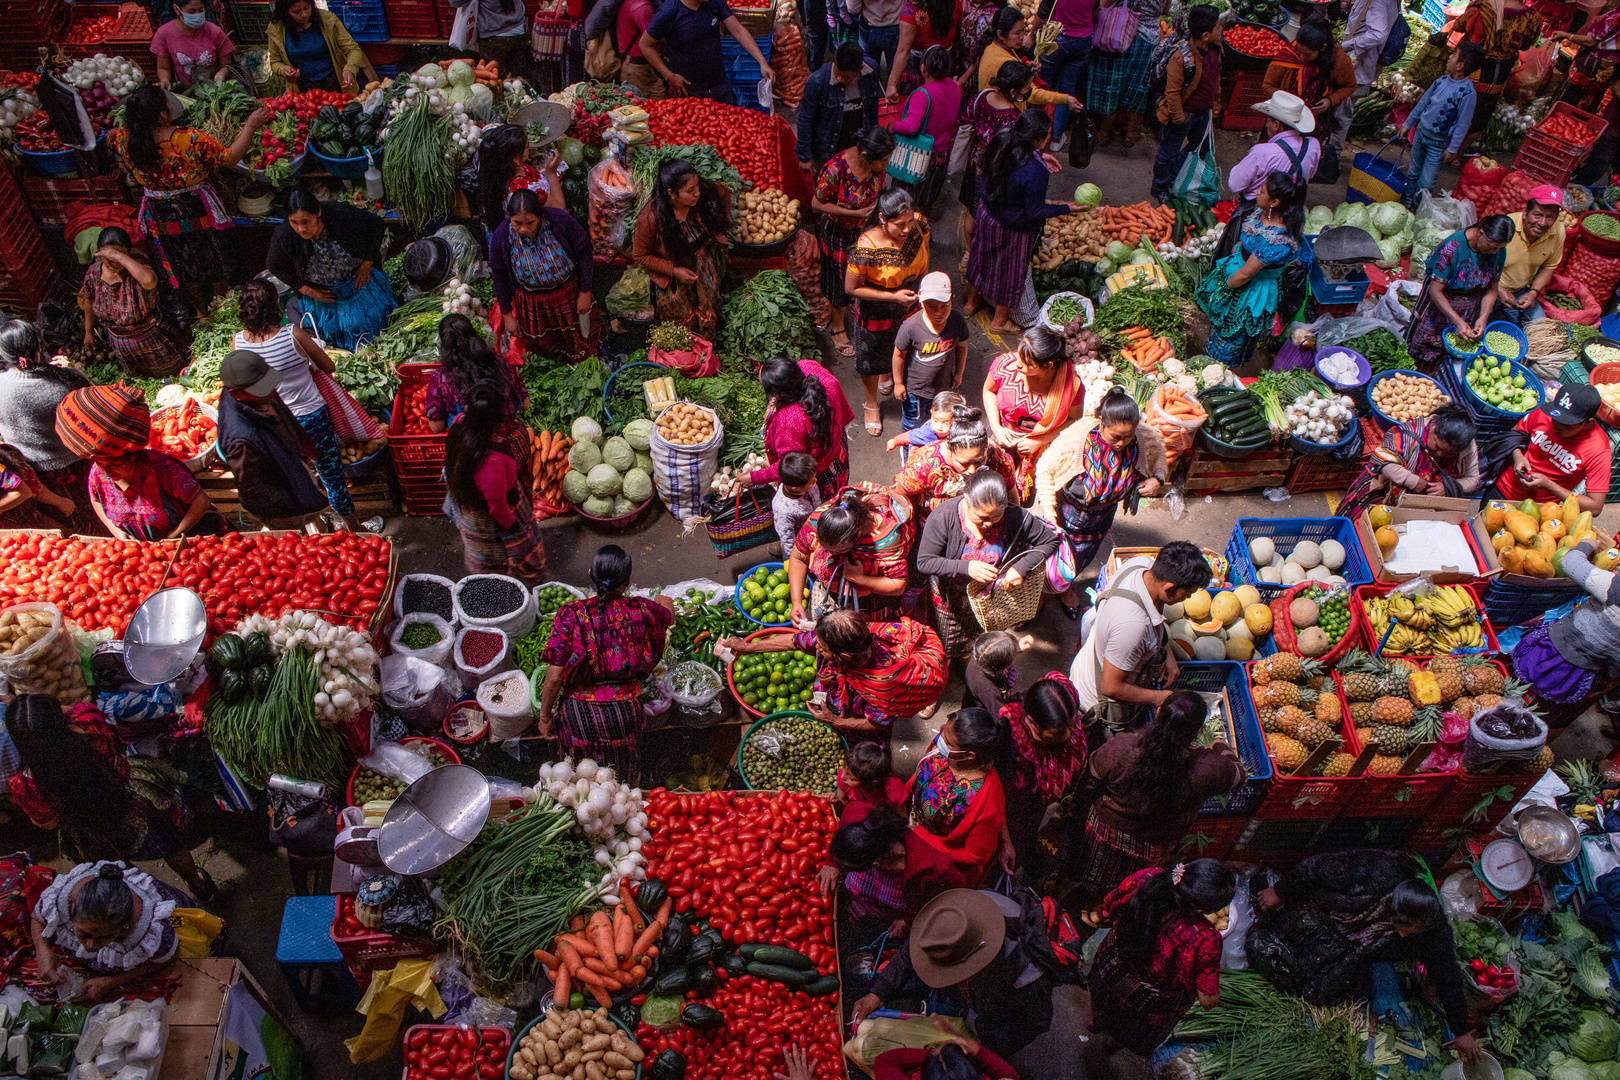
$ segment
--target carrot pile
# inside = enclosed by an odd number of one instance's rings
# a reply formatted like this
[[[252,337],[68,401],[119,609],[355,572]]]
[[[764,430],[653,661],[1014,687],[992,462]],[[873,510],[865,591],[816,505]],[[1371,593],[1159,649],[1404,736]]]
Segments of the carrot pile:
[[[1167,337],[1154,337],[1146,327],[1134,326],[1121,331],[1121,335],[1129,342],[1120,355],[1141,372],[1153,371],[1163,361],[1174,358],[1174,346]]]
[[[1148,201],[1125,206],[1099,206],[1093,212],[1101,222],[1110,239],[1136,246],[1145,232],[1154,243],[1169,241],[1175,222],[1174,210],[1167,205],[1155,208]]]
[[[496,92],[502,88],[502,82],[499,72],[497,62],[493,60],[481,60],[473,63],[475,82],[488,86]]]
[[[801,35],[796,22],[777,26],[770,61],[775,76],[773,90],[776,99],[791,107],[798,107],[809,72]]]
[[[1173,468],[1179,457],[1192,449],[1195,432],[1207,418],[1207,414],[1195,397],[1183,393],[1172,384],[1166,383],[1157,388],[1151,400],[1152,407],[1145,412],[1145,419],[1160,436],[1166,451],[1168,466]]]
[[[555,507],[562,507],[568,505],[562,490],[562,480],[570,470],[568,456],[574,440],[566,435],[545,431],[537,431],[534,436],[534,450],[531,460],[531,469],[534,479],[533,495]]]
[[[626,889],[623,900],[611,911],[596,911],[588,921],[576,915],[570,932],[557,935],[551,951],[536,949],[534,955],[554,984],[553,1000],[563,1008],[576,982],[604,1007],[612,1007],[611,994],[643,982],[672,911],[673,899],[667,897],[653,920],[647,921]]]

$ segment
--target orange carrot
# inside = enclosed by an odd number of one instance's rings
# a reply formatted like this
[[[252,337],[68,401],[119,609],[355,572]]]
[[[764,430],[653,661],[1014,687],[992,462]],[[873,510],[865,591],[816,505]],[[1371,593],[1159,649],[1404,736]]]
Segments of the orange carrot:
[[[634,942],[630,951],[632,956],[640,956],[647,955],[650,949],[656,946],[656,943],[663,933],[664,926],[655,920],[654,922],[649,924],[639,937]]]
[[[623,894],[623,905],[631,920],[634,935],[639,936],[645,928],[646,924],[645,918],[640,911],[629,889],[624,889]]]
[[[616,969],[606,963],[602,960],[595,957],[587,957],[584,961],[585,967],[592,971],[605,976],[611,976]]]
[[[570,942],[560,939],[557,943],[557,955],[567,970],[576,975],[587,970],[584,965],[583,960]]]
[[[592,996],[599,1006],[606,1008],[611,1008],[613,1003],[612,1000],[604,986],[599,986],[588,984]]]
[[[565,1007],[570,994],[572,982],[570,972],[564,967],[559,967],[553,979],[554,987],[554,1001],[562,1003]]]
[[[536,959],[546,966],[553,968],[559,966],[559,961],[556,955],[541,949],[536,949],[534,953]]]
[[[605,961],[613,958],[616,954],[613,930],[611,917],[604,911],[596,911],[590,918],[585,932],[597,951],[597,955]]]
[[[599,953],[595,945],[580,934],[575,933],[558,936],[557,943],[566,942],[573,947],[578,954],[582,956],[588,955],[596,957]]]
[[[655,921],[666,927],[672,912],[673,898],[666,898],[660,907],[655,917]]]
[[[626,973],[629,977],[626,982],[631,985],[637,984],[645,977],[647,969],[643,964],[635,964]]]
[[[629,957],[634,938],[630,916],[621,903],[615,910],[612,921],[614,952],[621,964]]]
[[[583,930],[586,924],[583,916],[577,915],[570,921],[570,930],[576,931]]]

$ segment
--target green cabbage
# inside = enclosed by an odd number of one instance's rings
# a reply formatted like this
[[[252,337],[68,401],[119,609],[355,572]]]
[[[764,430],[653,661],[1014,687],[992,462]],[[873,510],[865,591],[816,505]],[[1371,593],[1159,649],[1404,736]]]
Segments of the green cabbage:
[[[466,105],[468,110],[475,119],[488,120],[492,114],[494,106],[493,93],[487,85],[480,83],[476,83],[469,87]]]
[[[629,443],[633,450],[640,451],[648,450],[653,429],[652,421],[645,418],[638,418],[626,424],[623,433],[623,438]]]
[[[624,474],[622,482],[622,491],[625,497],[638,505],[652,495],[653,486],[652,481],[649,473],[639,468],[632,468]]]
[[[1314,235],[1324,229],[1329,227],[1333,224],[1334,210],[1326,205],[1309,208],[1306,217],[1304,232],[1309,235]]]
[[[1105,257],[1116,264],[1120,264],[1131,258],[1135,250],[1132,246],[1116,240],[1108,243],[1105,249]]]
[[[1114,273],[1116,267],[1114,262],[1107,258],[1098,259],[1094,266],[1095,272],[1101,276],[1106,277]]]
[[[1576,1057],[1568,1057],[1550,1067],[1547,1073],[1547,1080],[1595,1080],[1595,1076],[1590,1066]],[[1549,1055],[1549,1062],[1555,1056],[1562,1056],[1555,1053]]]
[[[588,441],[594,443],[598,443],[602,440],[603,434],[602,430],[595,420],[587,416],[579,416],[573,423],[571,429],[571,436],[576,443]]]
[[[619,472],[610,465],[603,462],[591,469],[586,476],[591,495],[610,498],[622,490],[622,478]]]
[[[582,473],[587,473],[602,463],[602,452],[595,442],[576,438],[575,444],[570,448],[568,460],[571,468]]]
[[[581,510],[592,517],[601,518],[609,518],[614,516],[613,503],[611,498],[593,495],[581,505]]]
[[[472,66],[465,61],[458,59],[449,64],[446,73],[448,81],[451,86],[469,86],[473,84],[475,76]]]
[[[1090,183],[1083,183],[1076,188],[1073,201],[1080,205],[1094,208],[1101,204],[1102,194],[1098,185]]]
[[[1375,204],[1370,213],[1372,222],[1380,237],[1388,237],[1398,234],[1405,228],[1408,218],[1408,212],[1397,201]]]
[[[630,444],[621,436],[612,436],[607,440],[602,449],[603,461],[621,473],[634,465],[634,451]]]
[[[613,498],[613,516],[618,517],[622,517],[632,513],[637,509],[639,503],[633,502],[622,495]]]
[[[633,468],[651,474],[653,467],[650,455],[642,450],[636,450]]]
[[[1591,1068],[1596,1080],[1620,1080],[1620,1061],[1606,1061],[1593,1064]]]
[[[1368,207],[1364,204],[1348,204],[1349,209],[1343,222],[1336,221],[1337,224],[1347,227],[1359,228],[1370,233],[1374,233],[1374,228]]]
[[[1620,1023],[1602,1012],[1589,1009],[1579,1013],[1579,1026],[1569,1037],[1570,1050],[1585,1062],[1596,1062],[1613,1060],[1620,1049]]]
[[[1345,225],[1349,214],[1352,208],[1361,204],[1353,204],[1348,202],[1344,202],[1335,207],[1332,213],[1332,223],[1333,227],[1339,227]]]
[[[584,502],[590,495],[589,485],[585,474],[571,469],[564,477],[562,483],[563,494],[570,503],[578,504]]]
[[[1381,256],[1377,263],[1379,267],[1387,269],[1399,266],[1400,258],[1402,253],[1398,237],[1390,237],[1377,241]]]
[[[1525,1070],[1517,1068],[1505,1068],[1503,1072],[1503,1080],[1536,1080],[1533,1074]]]

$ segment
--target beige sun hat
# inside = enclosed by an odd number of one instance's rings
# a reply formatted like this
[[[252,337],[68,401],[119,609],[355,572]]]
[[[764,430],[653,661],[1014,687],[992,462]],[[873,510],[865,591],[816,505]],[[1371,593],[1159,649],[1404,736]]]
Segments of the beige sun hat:
[[[1252,108],[1286,125],[1303,134],[1308,134],[1315,130],[1316,122],[1314,116],[1301,98],[1285,91],[1276,91],[1268,100],[1253,104]]]

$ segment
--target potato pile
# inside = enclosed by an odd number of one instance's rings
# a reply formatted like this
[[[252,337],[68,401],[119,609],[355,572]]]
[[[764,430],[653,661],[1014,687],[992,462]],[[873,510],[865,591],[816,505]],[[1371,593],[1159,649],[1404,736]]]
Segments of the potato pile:
[[[644,1058],[644,1051],[611,1018],[606,1007],[590,1012],[579,1010],[560,1012],[555,1007],[548,1009],[542,1022],[531,1028],[520,1041],[511,1062],[510,1077],[517,1080],[634,1080],[636,1065]]]
[[[1085,210],[1047,219],[1034,262],[1036,268],[1046,270],[1056,269],[1064,262],[1073,259],[1092,261],[1102,258],[1110,238],[1105,231],[1102,223],[1093,210]]]
[[[1400,423],[1429,415],[1442,405],[1450,403],[1450,398],[1440,393],[1438,385],[1428,378],[1395,374],[1379,382],[1370,392],[1370,400],[1383,414]]]
[[[51,635],[53,628],[59,626],[60,613],[52,606],[43,605],[38,607],[14,608],[0,614],[0,657],[7,658],[0,669],[6,676],[13,693],[36,693],[54,695],[63,705],[79,703],[89,698],[76,647],[65,628],[50,642],[23,661],[17,659]]]
[[[688,402],[678,402],[667,409],[660,415],[656,423],[660,435],[668,442],[681,445],[694,445],[704,443],[713,436],[715,425],[713,414],[707,410]]]
[[[340,459],[343,464],[350,464],[361,460],[373,454],[387,445],[387,439],[385,435],[380,437],[349,445],[343,446],[340,450]]]
[[[757,192],[751,191],[742,193],[739,202],[738,238],[745,244],[773,244],[789,235],[798,227],[800,206],[798,199],[790,200],[781,189],[771,188]]]

